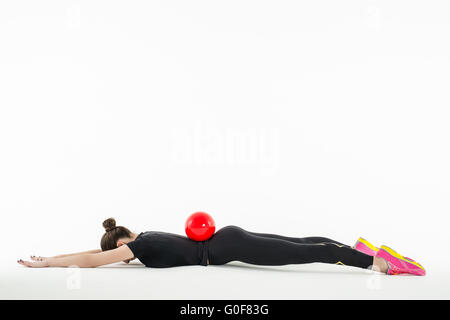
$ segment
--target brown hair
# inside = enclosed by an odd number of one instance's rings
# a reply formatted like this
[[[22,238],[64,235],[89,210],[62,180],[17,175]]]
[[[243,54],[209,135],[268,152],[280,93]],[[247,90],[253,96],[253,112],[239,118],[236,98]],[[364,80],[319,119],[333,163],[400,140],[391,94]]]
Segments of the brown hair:
[[[122,238],[127,238],[131,237],[132,233],[130,230],[122,226],[116,226],[116,222],[114,218],[108,218],[102,224],[105,229],[105,233],[101,239],[101,247],[102,251],[111,250],[117,248],[117,241]]]

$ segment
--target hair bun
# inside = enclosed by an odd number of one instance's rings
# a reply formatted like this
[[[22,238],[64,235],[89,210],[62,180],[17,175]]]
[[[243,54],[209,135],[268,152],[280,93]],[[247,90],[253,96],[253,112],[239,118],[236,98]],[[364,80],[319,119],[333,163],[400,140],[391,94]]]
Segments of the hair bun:
[[[103,227],[105,228],[106,232],[108,232],[116,228],[116,222],[114,218],[107,218],[103,223]]]

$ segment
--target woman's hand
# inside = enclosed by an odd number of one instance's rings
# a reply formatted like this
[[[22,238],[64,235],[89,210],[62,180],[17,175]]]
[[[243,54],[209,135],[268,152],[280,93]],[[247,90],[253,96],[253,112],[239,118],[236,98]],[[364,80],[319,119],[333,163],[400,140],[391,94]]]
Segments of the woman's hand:
[[[43,261],[48,259],[48,257],[36,256],[33,255],[29,257],[34,261]]]
[[[27,267],[38,268],[48,267],[49,265],[49,263],[47,259],[45,259],[38,261],[25,261],[21,259],[16,261],[18,262],[18,263]]]

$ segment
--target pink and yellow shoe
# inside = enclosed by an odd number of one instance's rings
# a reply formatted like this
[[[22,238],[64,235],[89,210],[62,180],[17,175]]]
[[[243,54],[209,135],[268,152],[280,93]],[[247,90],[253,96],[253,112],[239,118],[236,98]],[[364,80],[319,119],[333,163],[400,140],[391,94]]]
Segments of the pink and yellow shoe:
[[[387,274],[390,275],[407,274],[411,274],[420,276],[424,276],[426,273],[425,269],[418,263],[411,259],[404,257],[392,249],[386,246],[382,245],[378,251],[376,255],[377,258],[383,258],[387,262],[388,268]]]
[[[356,242],[353,248],[358,251],[371,256],[375,256],[379,249],[368,241],[363,238],[360,237]]]
[[[371,256],[375,256],[376,254],[379,250],[379,248],[375,246],[365,239],[361,237],[355,242],[357,243],[352,247],[356,250]],[[404,257],[404,259],[414,262],[415,262],[412,258]]]

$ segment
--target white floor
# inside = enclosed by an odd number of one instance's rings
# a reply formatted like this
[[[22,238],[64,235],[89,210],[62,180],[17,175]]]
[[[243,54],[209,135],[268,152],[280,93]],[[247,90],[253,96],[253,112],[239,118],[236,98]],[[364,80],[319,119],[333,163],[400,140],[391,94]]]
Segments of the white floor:
[[[0,272],[0,299],[189,299],[371,299],[450,299],[450,274],[446,269],[430,268],[426,277],[404,276],[388,276],[351,267],[319,264],[293,265],[278,267],[253,266],[236,262],[223,266],[198,266],[163,269],[146,268],[139,264],[128,265],[116,264],[93,269],[65,268],[51,268],[35,269],[12,265],[2,265]]]

